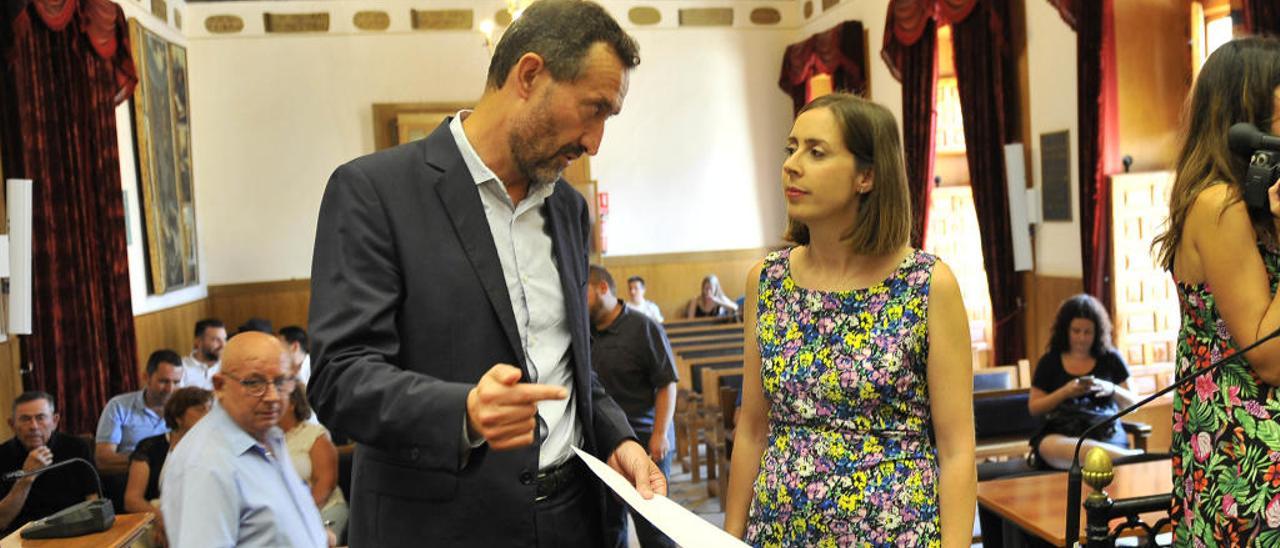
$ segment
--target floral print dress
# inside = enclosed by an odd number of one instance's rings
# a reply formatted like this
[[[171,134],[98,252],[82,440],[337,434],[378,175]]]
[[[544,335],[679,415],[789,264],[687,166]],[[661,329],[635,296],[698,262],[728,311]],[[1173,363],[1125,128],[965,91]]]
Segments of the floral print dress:
[[[1173,477],[1173,507],[1171,511],[1176,546],[1280,546],[1280,407],[1275,388],[1263,382],[1243,360],[1236,360],[1180,389],[1173,401],[1172,461]],[[1217,309],[1211,288],[1206,284],[1177,283],[1182,321],[1177,347],[1177,378],[1182,378],[1237,350]],[[1273,295],[1280,279],[1280,251],[1260,244],[1259,250],[1267,270]]]
[[[764,263],[758,289],[757,332],[764,395],[770,403],[768,444],[762,457],[748,519],[746,542],[755,546],[937,546],[940,542],[937,456],[930,438],[931,418],[926,379],[928,348],[927,311],[932,270],[937,258],[916,249],[889,278],[870,288],[841,292],[824,292],[798,287],[790,274],[790,249],[769,254]]]

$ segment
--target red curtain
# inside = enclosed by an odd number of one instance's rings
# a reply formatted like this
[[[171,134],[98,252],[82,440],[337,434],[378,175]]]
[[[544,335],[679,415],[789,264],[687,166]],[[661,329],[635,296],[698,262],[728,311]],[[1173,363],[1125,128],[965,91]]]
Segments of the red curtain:
[[[1114,75],[1114,35],[1110,32],[1111,0],[1086,0],[1076,4],[1078,99],[1078,165],[1081,214],[1082,269],[1085,292],[1098,297],[1109,310],[1112,305],[1111,262],[1111,192],[1108,171],[1115,165],[1116,125],[1116,103]]]
[[[32,368],[24,386],[51,392],[60,404],[64,430],[76,433],[93,432],[101,409],[111,396],[136,388],[138,383],[115,116],[115,106],[131,95],[136,78],[128,43],[128,29],[121,9],[109,0],[36,0],[7,19],[1,131],[5,177],[34,179],[33,220],[33,334],[25,340],[24,359]]]
[[[1006,74],[1012,76],[1010,55],[1003,22],[1008,0],[980,0],[970,16],[952,24],[956,74],[962,112],[970,179],[981,236],[984,262],[992,304],[994,335],[994,355],[997,363],[1012,363],[1023,357],[1025,350],[1023,321],[1016,321],[1022,310],[1022,277],[1015,271],[1012,249],[1012,228],[1009,221],[1009,199],[1006,180],[1004,146],[1016,133],[1007,130],[1006,122],[1019,119],[1016,104],[1006,103],[1006,97],[1013,99],[1016,95],[1007,93]]]
[[[808,102],[807,85],[810,78],[820,73],[832,75],[833,90],[850,92],[861,95],[866,91],[866,56],[863,37],[864,33],[862,24],[858,21],[847,21],[828,30],[815,34],[803,41],[787,47],[784,56],[779,85],[793,100],[793,112],[797,112]]]
[[[1007,0],[892,0],[889,6],[882,55],[894,76],[903,82],[904,153],[919,227],[927,226],[927,206],[932,174],[936,64],[936,25],[952,24],[957,78],[964,120],[967,156],[993,310],[994,352],[997,363],[1011,363],[1024,356],[1024,323],[1016,320],[1022,310],[1022,279],[1014,270],[1008,209],[1009,199],[1005,179],[1003,147],[1008,137],[1017,135],[1018,107],[1014,80],[1003,75],[1012,73],[1014,60],[1006,39]],[[917,245],[923,245],[925,235],[922,228]]]
[[[1244,20],[1244,25],[1247,32],[1258,35],[1275,35],[1280,34],[1280,4],[1275,0],[1244,0],[1243,4]]]
[[[908,185],[911,191],[913,220],[912,245],[923,249],[927,237],[928,217],[931,191],[933,187],[936,115],[935,100],[937,74],[936,31],[933,20],[924,20],[914,43],[906,45],[892,39],[887,32],[882,54],[894,74],[902,83],[904,161]],[[890,25],[894,16],[891,5]]]

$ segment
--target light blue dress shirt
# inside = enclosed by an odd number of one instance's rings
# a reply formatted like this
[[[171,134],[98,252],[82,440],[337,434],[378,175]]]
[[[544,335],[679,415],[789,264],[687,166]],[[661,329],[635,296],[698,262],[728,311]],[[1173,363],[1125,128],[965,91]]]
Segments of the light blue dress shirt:
[[[567,320],[566,301],[553,251],[553,244],[543,211],[543,205],[554,190],[554,183],[531,184],[526,196],[519,204],[514,204],[501,181],[483,162],[465,135],[461,123],[471,111],[459,111],[450,123],[450,131],[478,190],[502,268],[530,376],[530,383],[564,386],[571,396],[563,400],[547,400],[537,403],[540,446],[539,467],[544,469],[561,463],[574,456],[571,447],[582,445],[582,433],[574,412],[574,389],[570,350],[572,339]]]
[[[161,478],[161,507],[169,544],[177,548],[198,547],[326,547],[328,542],[318,510],[308,489],[292,466],[280,428],[272,428],[267,435],[267,445],[263,446],[236,424],[222,407],[216,407],[184,436],[166,461]]]
[[[162,416],[149,409],[145,402],[144,391],[140,390],[119,395],[109,400],[100,417],[96,434],[96,442],[116,444],[116,453],[131,454],[140,440],[169,432]]]

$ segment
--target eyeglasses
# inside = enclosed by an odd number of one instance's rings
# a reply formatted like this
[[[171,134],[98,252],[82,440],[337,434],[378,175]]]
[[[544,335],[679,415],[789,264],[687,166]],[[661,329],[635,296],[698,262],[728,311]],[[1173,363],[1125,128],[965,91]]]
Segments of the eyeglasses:
[[[239,383],[246,391],[250,395],[256,397],[260,397],[266,394],[267,386],[273,384],[278,394],[285,395],[291,393],[296,386],[297,381],[296,377],[290,376],[278,378],[272,381],[257,377],[246,379],[242,379],[230,374],[222,373],[222,375],[232,379]]]

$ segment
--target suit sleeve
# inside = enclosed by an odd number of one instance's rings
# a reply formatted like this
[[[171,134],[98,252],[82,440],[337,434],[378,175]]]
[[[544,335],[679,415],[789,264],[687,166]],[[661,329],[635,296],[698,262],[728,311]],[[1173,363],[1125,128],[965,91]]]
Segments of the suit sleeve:
[[[586,369],[590,375],[591,397],[595,435],[597,441],[596,456],[606,461],[624,440],[638,440],[630,426],[625,414],[600,383],[597,375],[588,358],[588,365]],[[589,262],[592,231],[589,213],[584,201],[579,199],[581,232],[583,236],[582,249],[584,262]],[[581,306],[585,310],[587,303],[583,302]]]
[[[310,317],[314,362],[309,396],[321,422],[361,443],[384,449],[417,448],[422,465],[457,472],[461,466],[461,428],[465,428],[465,404],[471,384],[448,382],[400,367],[395,361],[401,344],[396,315],[403,296],[404,279],[389,217],[378,191],[359,167],[349,163],[337,169],[328,183],[320,209],[312,267]]]

